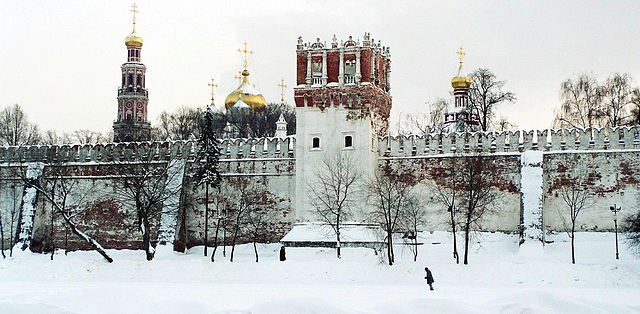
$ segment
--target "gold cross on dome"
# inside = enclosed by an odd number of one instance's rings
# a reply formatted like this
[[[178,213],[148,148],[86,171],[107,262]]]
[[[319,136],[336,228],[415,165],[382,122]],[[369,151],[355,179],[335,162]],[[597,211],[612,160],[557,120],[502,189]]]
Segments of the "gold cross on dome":
[[[214,100],[215,88],[219,87],[218,86],[218,85],[214,83],[214,79],[212,77],[211,81],[212,82],[207,85],[211,87],[211,104],[214,104]]]
[[[244,53],[244,59],[243,61],[245,71],[247,68],[247,53],[253,54],[253,51],[251,51],[247,50],[247,42],[244,42],[244,49],[238,49],[239,52]]]
[[[277,86],[281,88],[281,103],[284,103],[284,89],[288,87],[286,86],[288,85],[284,84],[284,79],[281,79],[281,83]]]
[[[467,53],[463,52],[463,47],[461,46],[459,51],[455,54],[458,54],[460,62],[462,62],[463,59],[466,54]]]
[[[139,12],[137,9],[137,5],[135,3],[132,5],[132,9],[129,11],[133,13],[133,24],[137,23],[136,22],[136,13],[140,13]]]
[[[242,71],[238,71],[238,75],[234,76],[234,78],[239,80],[239,85],[243,84],[242,83],[242,74],[241,76]]]

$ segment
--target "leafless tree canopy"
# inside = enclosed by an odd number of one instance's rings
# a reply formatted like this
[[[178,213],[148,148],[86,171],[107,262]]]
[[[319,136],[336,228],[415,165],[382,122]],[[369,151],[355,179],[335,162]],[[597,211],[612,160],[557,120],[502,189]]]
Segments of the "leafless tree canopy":
[[[512,103],[516,101],[515,94],[509,91],[505,92],[501,90],[505,86],[505,81],[499,81],[496,76],[491,70],[484,68],[479,68],[471,73],[472,83],[469,90],[471,104],[478,113],[480,117],[480,126],[483,131],[489,130],[493,124],[497,106],[503,103],[508,102]]]
[[[568,79],[561,84],[560,95],[562,102],[560,109],[557,113],[552,126],[558,128],[566,127],[575,128],[614,127],[630,124],[634,125],[640,123],[640,114],[638,109],[640,105],[640,92],[637,87],[633,87],[633,78],[627,73],[613,73],[601,84],[593,74],[583,74],[574,79]]]
[[[410,197],[407,202],[407,205],[405,209],[402,213],[402,227],[406,232],[403,238],[409,245],[413,254],[414,262],[417,261],[418,253],[418,233],[423,230],[422,228],[427,224],[428,220],[427,214],[423,203],[416,197]]]
[[[277,206],[277,197],[272,193],[267,190],[267,183],[266,179],[258,179],[257,177],[239,176],[232,176],[226,178],[220,189],[216,191],[215,196],[218,207],[223,209],[221,218],[224,220],[224,227],[230,227],[232,249],[229,261],[233,262],[235,249],[236,244],[241,231],[245,232],[249,235],[249,239],[254,243],[254,251],[257,263],[258,259],[257,242],[265,242],[268,234],[267,228],[275,214]]]
[[[352,156],[338,151],[337,155],[324,155],[321,163],[314,173],[314,179],[307,183],[307,199],[310,206],[312,207],[319,219],[332,227],[336,235],[337,257],[341,257],[340,247],[341,247],[340,231],[342,222],[351,217],[355,206],[356,196],[359,191],[362,178],[362,175],[356,166],[357,165]]]
[[[152,151],[143,152],[138,150],[138,161],[114,161],[112,171],[119,176],[115,193],[116,198],[125,206],[129,208],[131,213],[135,216],[139,230],[142,236],[143,246],[147,256],[147,260],[153,260],[155,249],[151,244],[151,228],[163,212],[163,204],[181,191],[179,186],[172,188],[167,184],[180,174],[173,170],[170,165],[177,160],[161,161],[155,159]]]
[[[199,137],[199,128],[198,128],[201,115],[201,111],[198,109],[186,106],[181,106],[173,113],[168,113],[164,111],[159,115],[157,123],[152,132],[154,139],[163,141],[171,139],[176,140],[187,140]]]
[[[464,233],[464,264],[468,264],[468,256],[470,239],[473,232],[481,229],[483,220],[487,213],[495,210],[493,205],[499,198],[500,194],[497,185],[504,180],[500,175],[500,167],[495,163],[494,156],[486,156],[473,153],[468,155],[463,155],[450,159],[449,163],[439,170],[440,176],[437,180],[433,192],[438,200],[450,214],[450,222],[454,235],[457,228]],[[457,258],[457,249],[454,245],[454,258]]]
[[[407,212],[412,209],[416,202],[415,197],[412,193],[412,186],[408,183],[388,173],[377,172],[372,180],[368,182],[367,187],[370,205],[372,205],[373,210],[371,213],[372,221],[379,223],[382,228],[385,232],[385,240],[387,252],[387,258],[389,265],[393,265],[395,261],[393,246],[393,233],[398,231],[403,224],[403,218],[414,218]]]
[[[29,145],[34,145],[39,143],[41,138],[38,126],[28,121],[27,115],[26,115],[18,104],[13,104],[15,105],[4,108],[0,113],[0,145],[10,146]]]

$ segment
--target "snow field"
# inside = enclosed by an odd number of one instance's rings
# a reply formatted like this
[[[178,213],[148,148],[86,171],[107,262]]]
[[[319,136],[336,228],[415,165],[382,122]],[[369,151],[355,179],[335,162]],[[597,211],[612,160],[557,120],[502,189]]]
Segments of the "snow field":
[[[154,260],[147,263],[143,251],[108,250],[115,262],[108,264],[96,252],[73,252],[66,256],[59,251],[51,262],[48,255],[14,251],[14,257],[0,260],[0,313],[427,313],[640,313],[640,260],[621,243],[620,260],[616,261],[614,235],[610,233],[578,233],[576,239],[576,265],[570,264],[570,250],[567,236],[560,234],[546,237],[554,242],[538,249],[521,251],[517,248],[518,236],[495,233],[479,234],[479,243],[471,246],[470,265],[456,265],[453,258],[450,234],[442,232],[422,233],[418,262],[414,262],[407,246],[396,245],[396,264],[390,267],[369,248],[343,248],[343,259],[336,259],[334,250],[313,248],[287,248],[287,262],[278,262],[279,244],[260,245],[260,262],[255,264],[252,244],[236,247],[235,263],[228,262],[230,247],[224,259],[219,247],[215,264],[202,255],[202,247],[196,247],[183,254],[160,247]],[[429,266],[435,278],[435,291],[429,292],[424,279],[424,266]]]

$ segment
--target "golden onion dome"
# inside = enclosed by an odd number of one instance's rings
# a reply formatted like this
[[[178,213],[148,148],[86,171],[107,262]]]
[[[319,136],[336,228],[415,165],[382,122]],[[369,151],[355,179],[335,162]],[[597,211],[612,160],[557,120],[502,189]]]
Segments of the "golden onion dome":
[[[249,73],[246,69],[242,72],[243,80],[240,86],[235,90],[228,95],[225,100],[225,108],[228,109],[233,106],[237,104],[240,100],[247,105],[252,108],[254,112],[258,113],[263,111],[266,106],[266,101],[262,94],[259,93],[255,88],[250,85],[248,79]]]
[[[472,79],[469,77],[455,77],[451,80],[451,84],[454,89],[468,89],[472,83]]]
[[[135,24],[134,24],[132,33],[125,38],[125,45],[129,48],[135,47],[136,48],[140,48],[143,44],[143,39],[136,34],[135,28]]]
[[[463,68],[463,58],[467,54],[463,52],[463,47],[460,47],[460,50],[456,53],[459,58],[459,67],[457,73],[451,81],[451,84],[454,89],[468,89],[472,83],[472,79],[466,74]]]
[[[454,89],[468,89],[472,83],[472,79],[466,75],[465,71],[463,69],[463,64],[461,59],[458,71],[458,72],[455,77],[451,79],[451,84]]]

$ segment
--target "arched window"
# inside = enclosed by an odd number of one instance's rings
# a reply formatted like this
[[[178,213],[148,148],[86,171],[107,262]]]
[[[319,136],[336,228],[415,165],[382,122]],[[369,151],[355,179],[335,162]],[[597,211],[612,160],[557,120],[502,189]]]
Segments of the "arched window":
[[[312,140],[312,148],[314,148],[319,149],[320,147],[320,138],[318,137],[314,137]]]
[[[346,135],[344,139],[344,147],[347,148],[352,148],[353,146],[353,140],[351,135]]]

